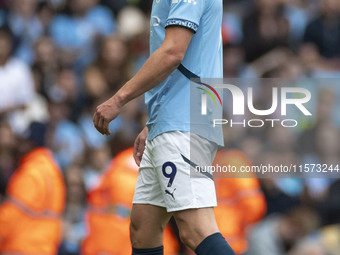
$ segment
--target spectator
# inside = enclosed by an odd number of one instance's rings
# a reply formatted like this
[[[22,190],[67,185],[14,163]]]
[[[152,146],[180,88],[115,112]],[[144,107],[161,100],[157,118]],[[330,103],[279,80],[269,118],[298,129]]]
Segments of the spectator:
[[[87,191],[90,191],[95,188],[98,184],[100,180],[100,177],[108,167],[110,159],[110,151],[108,147],[109,146],[101,146],[103,147],[92,148],[88,149],[87,153],[86,154],[87,156],[85,160],[84,172],[83,175],[85,186]]]
[[[278,215],[269,217],[259,224],[251,231],[249,239],[249,249],[246,255],[262,255],[266,254],[285,255],[293,246],[298,240],[317,227],[317,220],[314,211],[304,208],[298,208],[284,215]]]
[[[6,9],[8,5],[8,0],[0,0],[0,9]]]
[[[321,217],[323,225],[329,225],[340,224],[340,192],[339,194],[340,188],[340,180],[336,181],[330,185],[325,193],[325,198],[321,203],[320,209],[321,213]]]
[[[13,253],[32,254],[46,254],[51,255],[56,254],[62,233],[62,222],[60,217],[64,209],[65,201],[65,187],[62,175],[49,150],[45,148],[44,139],[46,132],[46,125],[36,122],[31,124],[27,132],[27,138],[22,140],[20,144],[20,164],[17,170],[11,179],[7,191],[6,200],[0,207],[0,252],[9,254]]]
[[[68,2],[68,8],[64,14],[60,14],[55,16],[51,24],[51,32],[53,39],[58,47],[61,49],[63,53],[62,58],[66,63],[71,64],[75,61],[75,66],[77,70],[81,70],[88,64],[95,59],[96,53],[96,44],[98,37],[107,36],[115,30],[114,18],[109,10],[102,6],[97,6],[97,0],[73,0]]]
[[[326,58],[339,58],[340,56],[340,4],[338,0],[322,0],[322,7],[319,16],[308,25],[305,33],[304,40],[307,43],[311,43],[315,45],[322,56]]]
[[[22,132],[27,127],[27,123],[22,124],[19,116],[15,114],[23,110],[35,97],[33,78],[29,68],[25,63],[15,58],[11,55],[12,35],[9,29],[2,27],[0,30],[0,81],[1,79],[0,88],[0,115],[3,114],[7,115],[10,119],[11,126],[15,132]]]
[[[295,196],[291,196],[291,195],[284,192],[279,188],[274,178],[264,178],[260,179],[261,187],[264,193],[266,199],[267,207],[267,215],[279,214],[283,214],[294,209],[298,207],[300,203],[300,201],[299,197]],[[296,187],[300,190],[302,188],[301,183]]]
[[[64,175],[67,189],[67,195],[66,206],[64,214],[64,231],[62,243],[59,249],[59,255],[78,255],[80,251],[80,246],[81,242],[85,235],[84,215],[86,207],[86,193],[82,175],[82,170],[80,165],[75,163],[76,164],[70,164],[67,168]]]
[[[281,1],[284,2],[284,14],[285,16],[289,22],[290,32],[290,47],[295,50],[299,45],[302,41],[303,35],[311,15],[308,11],[308,7],[309,7],[311,1],[297,0],[298,1],[294,0],[295,1]]]
[[[250,62],[254,60],[278,46],[287,46],[289,37],[289,25],[287,20],[284,16],[278,0],[256,0],[256,10],[245,18],[243,24],[243,43],[246,56],[246,60]]]
[[[16,154],[15,146],[16,144],[16,138],[9,124],[5,122],[1,122],[0,118],[0,197],[5,195],[6,187],[9,180],[17,165],[15,156]],[[1,204],[1,197],[0,202]]]
[[[337,253],[327,253],[326,250],[325,246],[323,245],[321,240],[319,238],[319,234],[316,238],[315,235],[313,237],[305,238],[307,239],[300,242],[299,242],[289,254],[292,255],[320,255],[337,254],[339,251],[339,249]]]
[[[64,101],[51,101],[48,106],[49,110],[50,117],[51,131],[49,134],[49,145],[53,152],[58,162],[63,169],[73,162],[80,160],[82,158],[82,154],[84,150],[84,143],[82,139],[81,134],[79,127],[69,120],[71,110],[71,106],[68,102]]]
[[[39,38],[34,47],[35,51],[35,61],[32,67],[37,89],[38,92],[48,98],[48,94],[52,86],[54,85],[58,75],[60,62],[59,60],[57,47],[54,44],[51,38],[47,36],[44,36]]]
[[[114,15],[117,15],[121,9],[127,5],[127,1],[125,0],[117,0],[113,1],[109,0],[101,0],[101,3],[106,6],[110,8],[113,11]]]
[[[56,6],[53,6],[53,0],[51,1],[46,0],[48,1],[39,1],[36,12],[42,26],[43,31],[43,35],[48,35],[50,31],[49,30],[51,21],[52,21],[54,14],[54,13],[56,10]],[[58,2],[58,0],[57,1],[54,2]]]
[[[126,46],[126,42],[119,36],[114,35],[104,39],[102,45],[99,55],[96,61],[86,69],[85,74],[85,83],[87,95],[94,99],[102,98],[106,96],[108,92],[113,94],[127,81],[129,76],[128,73],[127,63],[128,57],[128,50]]]
[[[4,16],[6,18],[2,18],[4,21],[3,25],[8,25],[13,32],[15,39],[15,56],[29,64],[33,62],[34,57],[32,49],[35,42],[43,33],[43,27],[36,13],[37,4],[38,4],[37,0],[12,0],[9,5],[9,9],[8,13],[4,12],[0,13],[0,16]]]
[[[242,48],[237,46],[229,45],[224,45],[223,52],[223,69],[224,77],[228,77],[232,78],[240,76],[245,67],[244,58],[244,52]]]

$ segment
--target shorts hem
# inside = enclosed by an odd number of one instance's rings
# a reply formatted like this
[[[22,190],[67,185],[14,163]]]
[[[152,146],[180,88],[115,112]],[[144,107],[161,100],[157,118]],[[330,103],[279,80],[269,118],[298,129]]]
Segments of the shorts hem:
[[[132,204],[139,204],[152,205],[165,208],[167,207],[163,204],[157,203],[150,201],[133,201]]]
[[[208,205],[198,205],[194,206],[188,205],[190,206],[176,207],[170,208],[166,207],[166,205],[158,203],[147,201],[133,201],[132,204],[139,204],[152,205],[164,208],[166,208],[167,212],[184,211],[184,210],[193,209],[207,208],[216,207],[217,205],[217,203]]]
[[[208,208],[212,207],[216,207],[218,205],[216,204],[213,204],[209,205],[205,205],[189,206],[178,207],[170,208],[166,208],[167,210],[167,212],[184,211],[184,210],[193,209]]]

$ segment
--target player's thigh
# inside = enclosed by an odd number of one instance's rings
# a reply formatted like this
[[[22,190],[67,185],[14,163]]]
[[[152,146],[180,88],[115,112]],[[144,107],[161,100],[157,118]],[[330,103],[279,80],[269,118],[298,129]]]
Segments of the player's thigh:
[[[215,233],[219,231],[215,218],[214,211],[213,207],[206,207],[208,208],[188,209],[186,210],[173,212],[174,217],[176,221],[182,241],[193,250],[208,236]]]
[[[165,208],[153,205],[147,204],[134,204],[132,208],[131,214],[130,235],[133,248],[149,248],[156,247],[162,245],[163,241],[163,231],[168,222],[173,214],[167,212]]]

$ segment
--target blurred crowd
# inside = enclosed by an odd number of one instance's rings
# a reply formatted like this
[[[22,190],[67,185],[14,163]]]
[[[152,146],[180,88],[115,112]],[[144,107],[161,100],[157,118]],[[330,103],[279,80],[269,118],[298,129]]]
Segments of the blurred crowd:
[[[123,149],[133,145],[134,139],[144,126],[147,119],[143,98],[138,98],[127,105],[120,116],[111,123],[110,128],[112,135],[108,137],[101,136],[92,125],[92,115],[96,106],[111,96],[130,78],[138,71],[148,57],[149,20],[152,0],[0,0],[0,201],[4,197],[7,183],[18,165],[18,142],[32,122],[46,123],[47,132],[45,143],[52,152],[62,170],[67,190],[66,210],[64,214],[65,230],[60,254],[78,254],[80,243],[85,234],[84,214],[86,207],[86,194],[93,189],[113,158]],[[253,79],[258,78],[340,78],[340,0],[225,0],[222,31],[224,54],[224,77]],[[339,179],[325,178],[271,178],[259,179],[267,202],[267,214],[264,220],[249,230],[250,255],[325,255],[340,254],[340,206]],[[340,94],[336,84],[318,90],[318,98],[313,98],[316,114],[295,133],[279,126],[271,129],[229,128],[225,139],[226,147],[243,150],[253,164],[265,162],[275,164],[304,163],[340,164],[340,120],[337,113]],[[259,86],[256,100],[259,105],[266,106],[268,86]]]

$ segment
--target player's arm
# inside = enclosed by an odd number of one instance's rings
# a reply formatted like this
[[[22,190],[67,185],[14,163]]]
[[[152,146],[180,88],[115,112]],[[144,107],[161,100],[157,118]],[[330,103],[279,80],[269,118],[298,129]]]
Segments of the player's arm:
[[[109,123],[119,115],[121,109],[126,103],[152,89],[169,76],[179,65],[183,59],[188,46],[194,33],[191,29],[179,26],[171,26],[166,29],[165,39],[162,44],[148,59],[139,72],[120,89],[117,93],[104,103],[98,106],[93,118],[94,124],[98,131],[103,134],[110,134],[109,127]]]

